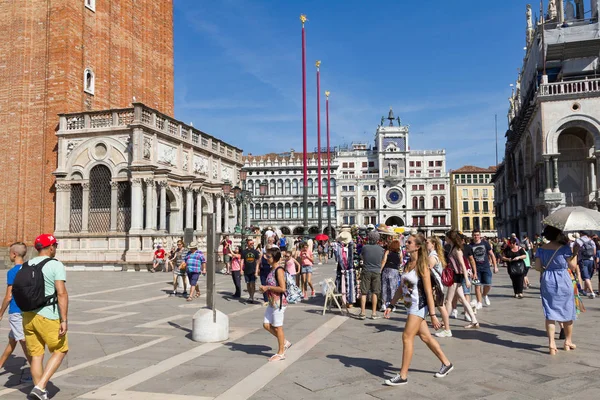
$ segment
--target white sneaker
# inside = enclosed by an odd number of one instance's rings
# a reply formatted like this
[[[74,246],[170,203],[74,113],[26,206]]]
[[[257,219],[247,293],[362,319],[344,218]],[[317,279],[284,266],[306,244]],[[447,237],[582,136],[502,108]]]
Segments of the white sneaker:
[[[472,322],[472,320],[470,316],[468,315],[470,314],[465,313],[465,320],[469,322]]]
[[[476,299],[472,299],[470,303],[471,307],[475,307],[477,303],[477,300]]]
[[[491,303],[488,296],[486,296],[488,295],[484,296],[484,303],[486,306],[490,306],[491,304]]]
[[[475,308],[477,310],[479,310],[483,308],[483,307],[482,303],[478,302],[477,301]]]
[[[451,312],[450,317],[456,319],[458,318],[458,313],[457,309],[453,309]]]
[[[387,307],[386,305],[382,305],[382,307],[380,309],[381,312],[385,312],[387,308]]]
[[[596,295],[592,290],[591,292],[589,292],[588,297],[589,299],[593,299],[597,296]]]
[[[434,336],[439,337],[452,337],[452,332],[449,330],[442,330],[438,332],[436,332],[435,331]]]

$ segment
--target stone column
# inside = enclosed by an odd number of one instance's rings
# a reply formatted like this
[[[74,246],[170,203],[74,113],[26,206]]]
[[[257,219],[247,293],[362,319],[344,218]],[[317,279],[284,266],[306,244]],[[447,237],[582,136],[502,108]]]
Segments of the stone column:
[[[145,231],[152,230],[152,226],[154,202],[154,192],[155,194],[154,185],[154,180],[151,178],[145,178],[146,188],[146,222]]]
[[[131,195],[132,196],[131,203],[131,231],[141,231],[143,227],[142,228],[143,218],[143,209],[142,200],[143,196],[142,191],[142,178],[132,178],[131,181],[131,188],[132,186]]]
[[[549,156],[545,156],[544,159],[546,175],[546,185],[545,192],[548,193],[552,192],[552,170]]]
[[[564,4],[563,0],[558,0],[557,2],[556,0],[557,15],[557,19],[559,26],[563,24],[564,22],[565,15],[564,10]]]
[[[221,195],[219,194],[215,194],[214,197],[215,204],[216,210],[216,232],[221,234],[222,230],[222,202]]]
[[[224,209],[223,216],[223,232],[229,232],[229,210],[230,206],[229,199],[224,197],[223,205]]]
[[[117,232],[118,203],[118,192],[119,182],[113,181],[110,183],[111,187],[111,199],[110,222],[110,232]]]
[[[89,230],[89,202],[90,182],[85,182],[81,184],[83,189],[82,202],[82,228],[81,232],[86,234]]]
[[[171,188],[176,191],[175,192],[181,199],[178,215],[176,223],[176,234],[183,234],[184,225],[185,221],[184,222],[183,201],[183,197],[184,195],[183,188],[179,187],[175,187]]]
[[[71,185],[67,183],[58,183],[58,181],[55,185],[56,191],[56,219],[55,230],[58,232],[63,232],[67,233],[70,229],[70,195]]]
[[[589,164],[590,170],[590,191],[591,193],[596,191],[597,189],[596,175],[595,166],[595,159],[592,159]]]
[[[531,188],[531,181],[532,177],[531,176],[527,176],[525,180],[526,196],[526,203],[532,205],[533,203],[533,198]]]
[[[186,200],[186,215],[185,228],[193,228],[193,209],[194,205],[193,198],[193,190],[190,186],[185,188]]]
[[[249,202],[246,206],[246,221],[242,221],[241,223],[242,227],[243,230],[246,227],[251,225],[250,220],[250,204]],[[290,211],[291,213],[291,210]]]
[[[553,173],[554,187],[553,192],[555,193],[559,193],[560,191],[559,185],[558,166],[558,155],[554,155],[552,159],[553,163]]]
[[[159,181],[158,184],[160,188],[160,223],[159,230],[162,232],[167,232],[168,227],[166,226],[166,222],[167,198],[166,193],[167,181]]]
[[[198,232],[202,232],[202,195],[203,195],[202,191],[198,190],[197,189],[196,208],[196,227]]]

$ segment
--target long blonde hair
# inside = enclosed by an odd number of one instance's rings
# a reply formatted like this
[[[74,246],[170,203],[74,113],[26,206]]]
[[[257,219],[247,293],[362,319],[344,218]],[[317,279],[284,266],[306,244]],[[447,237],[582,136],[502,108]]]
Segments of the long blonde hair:
[[[442,265],[443,268],[445,268],[447,264],[444,253],[444,250],[441,241],[438,237],[432,236],[428,238],[428,239],[433,246],[437,254],[437,256]]]
[[[417,275],[420,277],[422,277],[429,273],[429,252],[427,248],[427,240],[425,236],[421,234],[411,234],[410,236],[415,240],[415,244],[419,247],[417,255],[416,265]]]

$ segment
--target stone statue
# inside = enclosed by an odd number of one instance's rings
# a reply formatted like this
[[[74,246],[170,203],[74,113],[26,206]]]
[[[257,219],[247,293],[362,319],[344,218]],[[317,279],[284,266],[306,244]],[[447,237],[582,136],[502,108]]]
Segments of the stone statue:
[[[514,118],[515,114],[515,102],[514,95],[511,95],[509,98],[509,120],[511,120]]]
[[[575,19],[575,8],[572,2],[568,0],[566,4],[565,19],[567,21],[571,21]]]
[[[187,172],[188,170],[188,153],[184,153],[182,169]]]
[[[382,115],[381,120],[380,126],[383,126],[384,125],[385,117],[383,116]]]
[[[151,148],[152,146],[151,139],[147,137],[144,137],[143,152],[143,158],[149,160],[151,157]]]
[[[399,116],[397,118],[398,125],[400,128],[401,124],[401,120]]]
[[[75,147],[75,143],[71,141],[67,143],[67,146],[66,157],[70,157],[69,156]]]
[[[533,40],[534,32],[533,28],[532,13],[531,5],[527,3],[526,10],[526,19],[527,23],[526,36],[526,42],[528,46]]]
[[[213,167],[212,178],[216,180],[218,176],[218,171],[217,166],[215,161],[213,164]]]
[[[557,11],[556,0],[549,0],[548,8],[547,13],[547,17],[549,21],[552,21],[556,19],[557,17]]]

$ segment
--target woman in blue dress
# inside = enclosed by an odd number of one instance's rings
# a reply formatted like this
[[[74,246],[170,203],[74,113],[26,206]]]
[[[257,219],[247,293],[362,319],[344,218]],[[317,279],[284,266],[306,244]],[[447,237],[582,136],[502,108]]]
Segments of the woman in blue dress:
[[[540,289],[547,333],[549,341],[549,355],[555,355],[557,350],[555,342],[555,323],[560,322],[563,326],[565,334],[564,350],[568,351],[577,348],[572,342],[573,323],[576,318],[576,311],[572,281],[568,269],[576,271],[578,247],[570,248],[566,237],[562,231],[550,226],[546,226],[543,235],[550,242],[540,247],[536,253],[536,270],[542,271]]]

